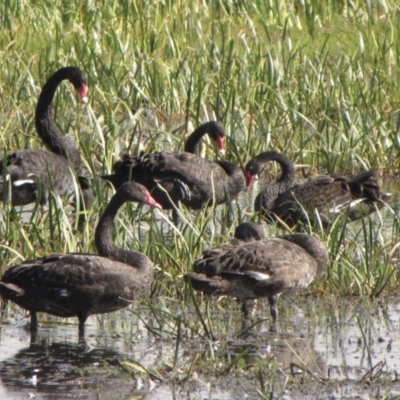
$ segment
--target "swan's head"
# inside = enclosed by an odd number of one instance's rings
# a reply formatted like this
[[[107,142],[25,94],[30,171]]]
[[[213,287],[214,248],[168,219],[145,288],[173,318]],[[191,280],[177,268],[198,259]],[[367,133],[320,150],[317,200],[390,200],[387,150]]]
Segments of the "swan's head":
[[[80,95],[82,102],[86,104],[88,103],[88,99],[87,95],[88,91],[88,87],[86,83],[81,83],[81,84],[77,89],[79,95]]]
[[[144,199],[144,203],[145,203],[153,207],[157,208],[162,209],[162,206],[158,203],[156,201],[151,195],[148,191],[146,191]]]
[[[126,182],[121,185],[114,196],[116,196],[123,199],[123,202],[129,201],[134,202],[144,203],[153,207],[157,208],[162,209],[162,207],[152,196],[146,188],[142,185],[133,181],[129,181],[131,182]]]
[[[251,242],[257,240],[261,240],[265,238],[265,234],[261,226],[251,223],[244,222],[237,226],[235,230],[234,237],[245,242]]]
[[[59,75],[62,79],[68,79],[73,85],[75,89],[78,93],[84,103],[88,103],[88,99],[87,95],[88,91],[87,80],[83,72],[79,68],[72,66],[68,66],[58,70],[54,75]]]
[[[246,188],[246,190],[248,190],[255,180],[258,179],[258,175],[261,171],[261,169],[259,163],[254,159],[248,162],[245,167]]]

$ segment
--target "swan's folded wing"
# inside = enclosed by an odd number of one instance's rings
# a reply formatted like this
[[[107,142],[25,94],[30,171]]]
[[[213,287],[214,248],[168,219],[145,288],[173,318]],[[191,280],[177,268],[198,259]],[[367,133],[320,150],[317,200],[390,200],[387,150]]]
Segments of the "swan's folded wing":
[[[295,268],[299,265],[310,261],[311,257],[305,250],[294,244],[282,239],[276,238],[269,238],[248,243],[241,242],[240,245],[233,245],[229,243],[204,252],[202,256],[196,260],[193,268],[195,272],[204,273],[210,276],[225,273],[238,273],[245,274],[256,279],[264,279],[267,274],[270,277],[277,275],[282,270],[283,266],[290,269]]]
[[[3,275],[2,281],[6,283],[11,283],[23,288],[43,288],[43,290],[67,290],[82,287],[98,286],[103,284],[107,284],[114,280],[128,271],[132,272],[133,268],[121,263],[110,260],[96,255],[75,253],[67,254],[59,254],[55,253],[36,260],[28,260],[22,264],[10,267]]]

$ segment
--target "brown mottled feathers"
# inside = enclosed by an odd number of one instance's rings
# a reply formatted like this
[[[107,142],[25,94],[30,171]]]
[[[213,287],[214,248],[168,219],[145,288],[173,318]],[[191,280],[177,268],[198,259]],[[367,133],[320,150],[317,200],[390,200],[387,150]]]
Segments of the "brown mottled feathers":
[[[355,220],[373,212],[391,198],[390,194],[383,194],[380,189],[380,177],[377,171],[365,171],[353,177],[343,176],[335,174],[324,176],[319,176],[297,184],[294,183],[295,171],[293,164],[287,157],[280,153],[273,151],[268,151],[258,155],[247,163],[245,171],[248,188],[253,181],[255,176],[261,172],[268,161],[277,161],[282,169],[282,173],[274,184],[266,186],[257,196],[254,204],[255,210],[266,216],[268,221],[276,219],[280,220],[290,227],[300,226],[314,220],[314,214],[318,213],[317,217],[324,227],[328,226],[333,216],[343,212],[351,220]]]
[[[279,238],[266,238],[244,241],[235,239],[210,250],[204,251],[202,256],[197,259],[193,266],[193,273],[189,273],[186,277],[195,289],[210,294],[232,296],[244,301],[261,297],[266,297],[270,300],[271,310],[275,321],[277,311],[272,309],[276,305],[277,297],[283,293],[294,291],[307,287],[315,278],[325,270],[328,262],[328,253],[324,245],[317,239],[311,236],[303,234],[294,234]]]
[[[18,282],[18,288],[24,291],[25,302],[33,301],[35,310],[45,312],[51,310],[52,314],[64,317],[69,317],[78,315],[84,301],[90,310],[90,314],[108,312],[124,307],[141,295],[141,288],[145,289],[149,279],[138,274],[135,280],[131,278],[135,271],[131,266],[102,257],[91,254],[69,253],[71,254],[52,254],[39,259],[25,262],[20,265],[12,267],[6,271],[0,284],[4,284]]]
[[[203,273],[209,276],[219,276],[223,277],[227,274],[237,273],[251,279],[254,286],[251,291],[255,297],[262,296],[262,291],[261,287],[268,291],[270,286],[277,287],[284,289],[306,287],[314,278],[317,274],[319,265],[317,261],[303,248],[283,238],[267,238],[267,239],[246,243],[239,243],[227,244],[204,252],[201,258],[196,261],[193,267],[194,272]],[[264,296],[270,294],[266,292]]]

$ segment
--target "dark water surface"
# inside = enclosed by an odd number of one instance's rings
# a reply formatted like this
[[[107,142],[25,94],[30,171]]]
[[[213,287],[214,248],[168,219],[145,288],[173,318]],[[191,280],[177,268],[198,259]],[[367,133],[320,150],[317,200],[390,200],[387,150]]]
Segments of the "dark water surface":
[[[146,329],[137,315],[150,322],[152,317],[147,309],[134,314],[128,309],[114,314],[89,318],[87,326],[87,344],[78,344],[76,320],[53,318],[41,322],[41,328],[34,344],[30,344],[30,336],[25,327],[29,319],[18,315],[11,315],[13,322],[0,326],[0,399],[68,399],[258,399],[257,390],[261,390],[260,378],[248,372],[249,366],[260,365],[261,380],[268,383],[270,366],[274,365],[277,370],[273,398],[296,399],[380,399],[386,394],[399,399],[400,393],[400,299],[392,299],[387,303],[361,302],[357,299],[334,302],[311,299],[299,303],[296,297],[281,302],[281,319],[277,332],[270,332],[265,303],[259,304],[251,322],[260,322],[248,330],[249,321],[244,321],[236,304],[226,310],[217,308],[212,313],[214,333],[221,339],[213,344],[201,337],[183,331],[178,349],[176,335],[167,332],[154,335]],[[217,373],[192,372],[188,380],[182,379],[191,363],[212,358],[219,361],[214,367]],[[162,381],[139,372],[132,375],[121,368],[118,360],[130,360],[138,363],[162,377]],[[224,372],[224,368],[240,354],[245,354],[241,365]],[[177,350],[177,371],[171,371]]]

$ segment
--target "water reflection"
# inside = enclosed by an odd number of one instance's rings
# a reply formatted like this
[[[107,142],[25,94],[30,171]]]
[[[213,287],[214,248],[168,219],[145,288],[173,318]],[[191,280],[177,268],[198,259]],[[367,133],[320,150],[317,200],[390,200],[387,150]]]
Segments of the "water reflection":
[[[34,343],[20,350],[12,357],[2,361],[0,365],[0,374],[3,386],[7,388],[7,396],[14,398],[21,392],[31,397],[38,394],[43,398],[48,394],[52,395],[62,392],[64,397],[76,396],[80,398],[91,398],[90,394],[99,387],[98,380],[108,379],[108,384],[101,388],[105,397],[104,389],[116,383],[120,386],[120,394],[127,393],[132,390],[132,383],[119,377],[107,376],[107,370],[117,367],[120,354],[112,349],[92,349],[88,351],[82,346],[65,343]],[[120,385],[125,382],[125,389]]]
[[[181,338],[178,344],[176,331],[161,330],[159,335],[151,334],[136,315],[127,310],[99,318],[91,318],[88,324],[87,347],[77,344],[76,325],[60,325],[55,322],[49,327],[43,324],[36,342],[31,344],[29,334],[24,328],[16,325],[4,325],[0,327],[0,399],[24,399],[30,394],[42,399],[59,399],[61,394],[82,399],[174,398],[179,399],[229,399],[256,398],[260,383],[250,371],[259,369],[266,384],[275,367],[278,389],[288,380],[284,393],[287,398],[333,398],[330,396],[376,396],[377,387],[396,397],[400,392],[400,384],[397,379],[400,369],[400,300],[394,299],[388,303],[375,303],[353,300],[330,303],[311,300],[301,304],[294,299],[282,302],[278,333],[269,332],[269,319],[264,319],[266,306],[259,305],[253,320],[257,323],[243,335],[242,326],[243,320],[239,307],[234,304],[227,309],[213,308],[212,317],[215,334],[219,336],[219,342],[210,342],[182,328]],[[133,376],[120,368],[118,360],[132,360],[159,374],[162,380]],[[139,314],[153,329],[157,324],[157,319],[146,309]],[[186,310],[188,316],[194,310]]]
[[[315,350],[324,351],[326,362],[329,368],[329,376],[336,380],[353,380],[363,378],[366,373],[381,362],[386,364],[384,371],[388,379],[397,379],[397,375],[400,371],[400,304],[397,298],[394,303],[368,303],[363,305],[348,303],[341,307],[337,311],[321,316],[318,322],[320,329],[314,332],[313,339]]]

